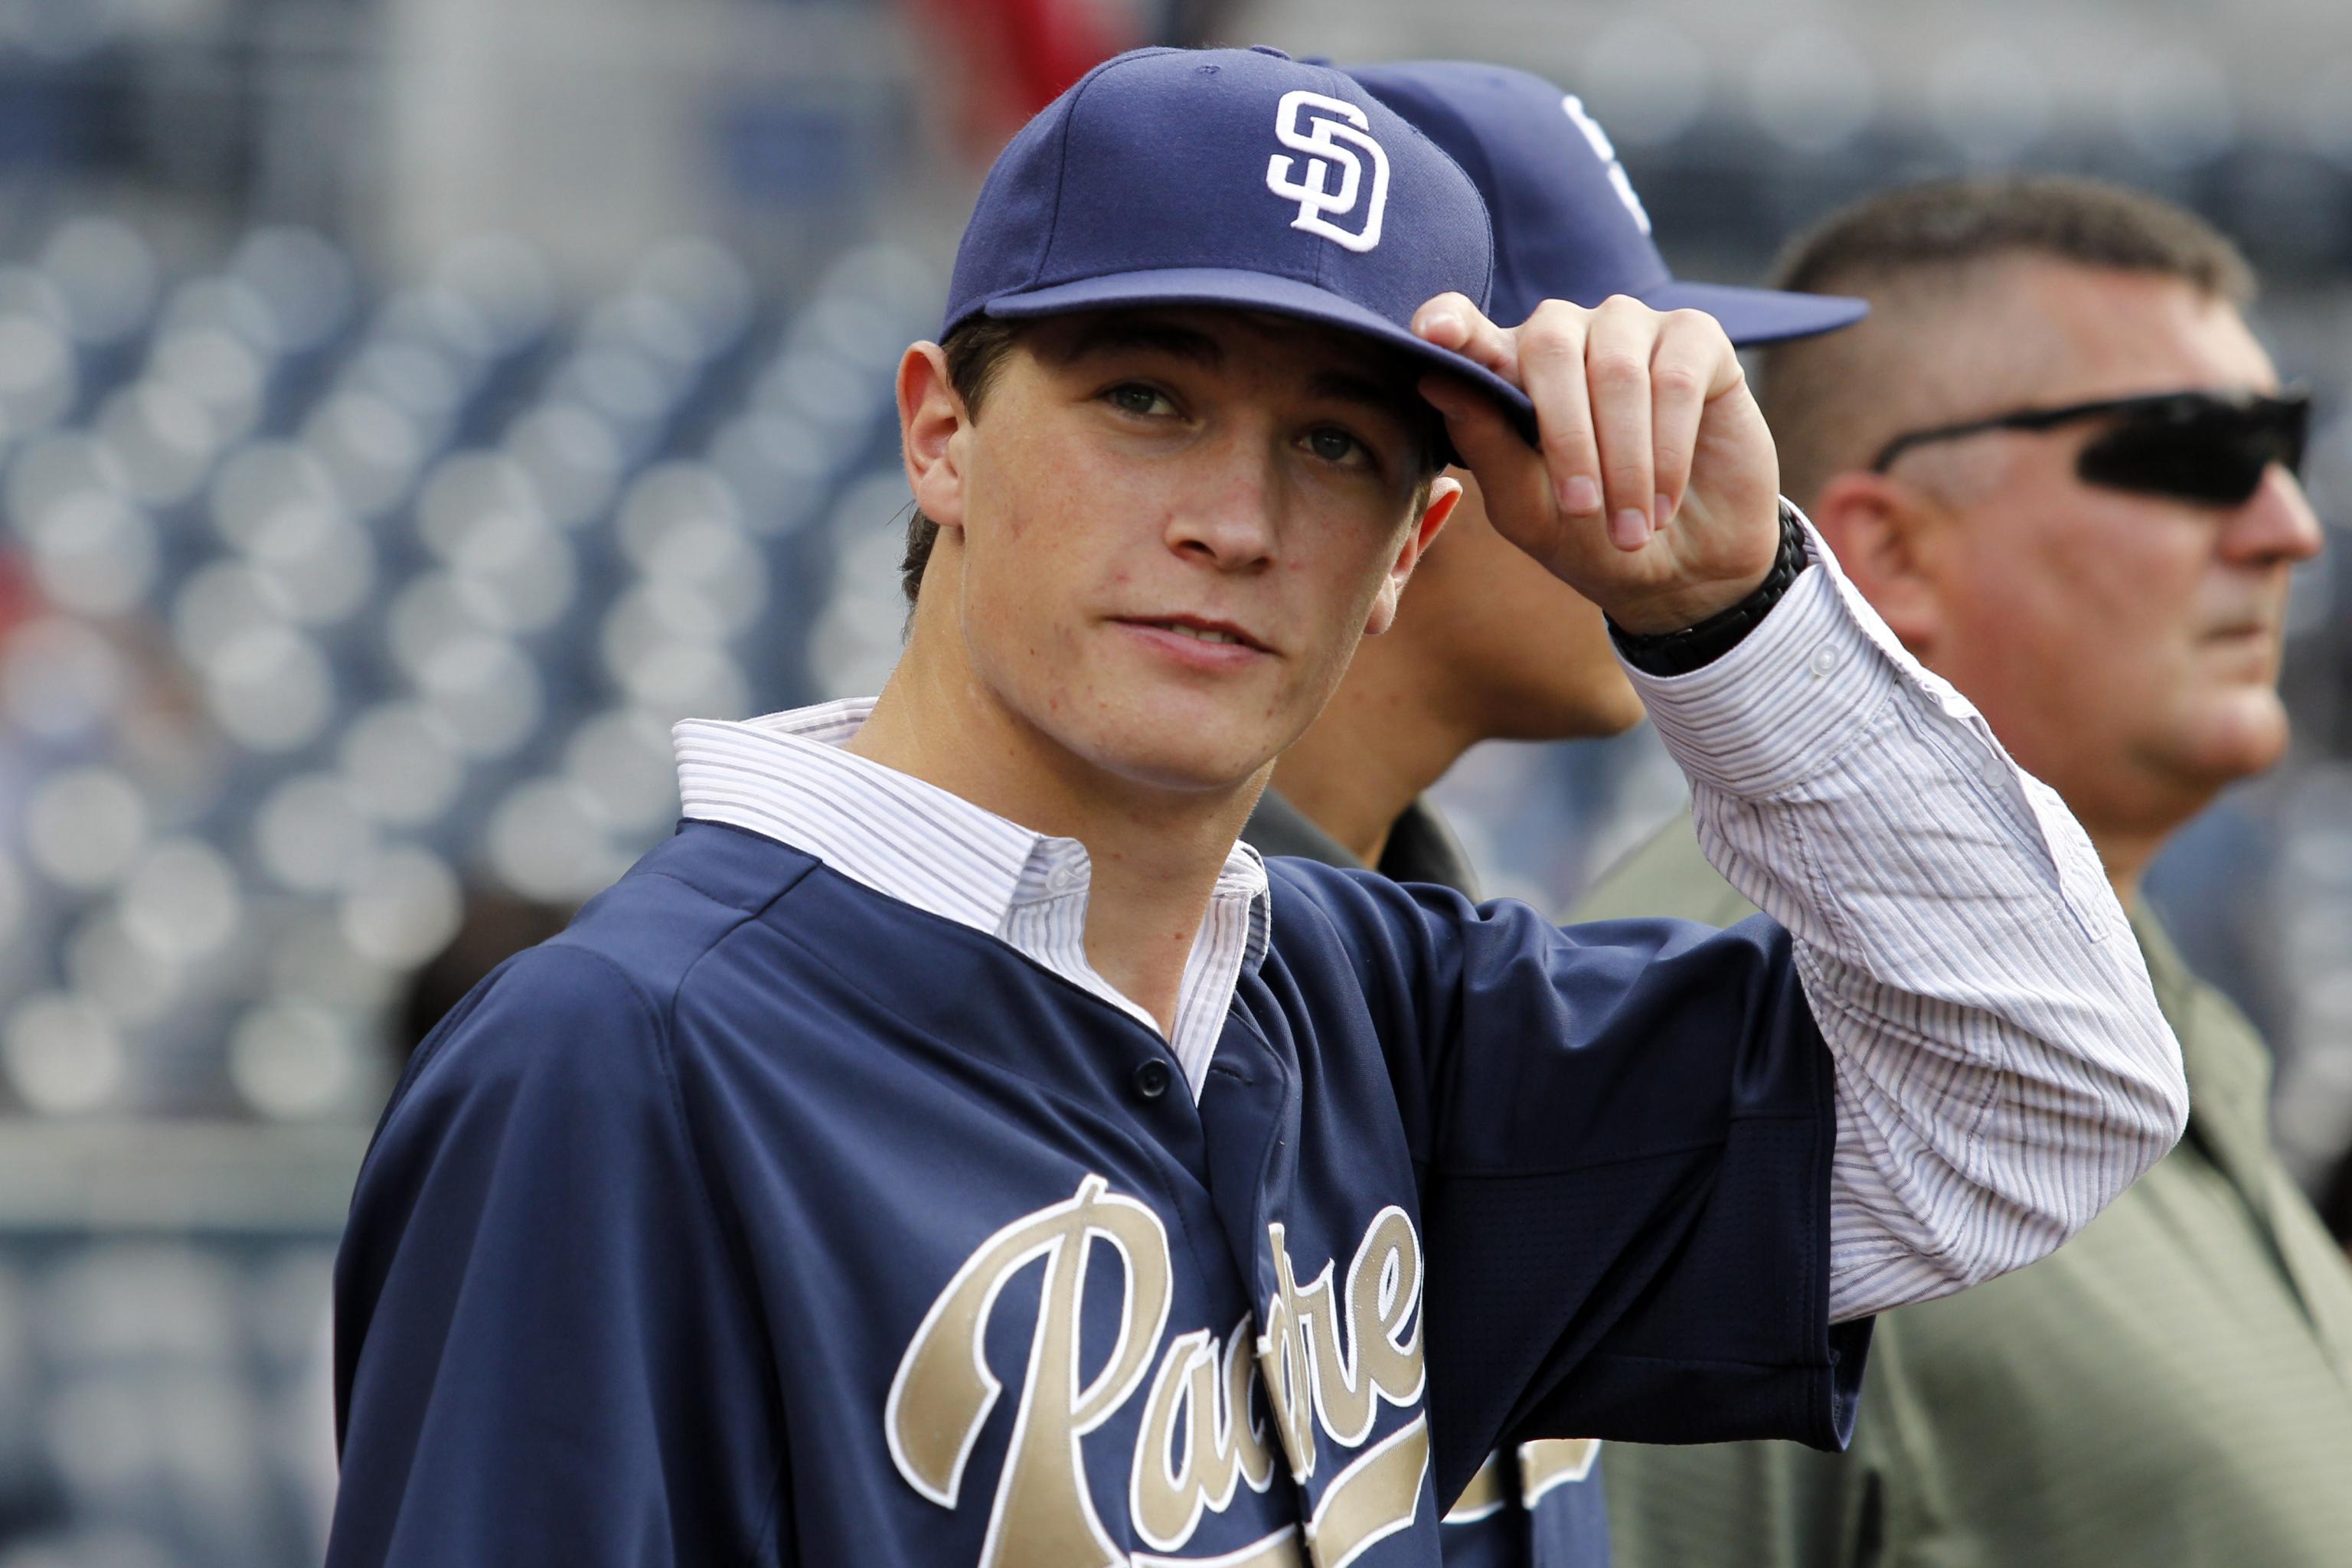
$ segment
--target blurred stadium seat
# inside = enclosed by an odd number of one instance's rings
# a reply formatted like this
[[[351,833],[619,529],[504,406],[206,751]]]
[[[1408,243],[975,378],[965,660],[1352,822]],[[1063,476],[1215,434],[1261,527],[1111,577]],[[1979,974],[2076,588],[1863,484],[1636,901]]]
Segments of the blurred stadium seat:
[[[6,540],[26,580],[0,645],[0,678],[21,731],[5,788],[23,801],[23,871],[7,876],[13,999],[0,1023],[0,1081],[35,1113],[226,1113],[285,1119],[364,1115],[383,1089],[378,1039],[400,982],[457,931],[469,886],[573,904],[606,883],[674,818],[667,726],[687,713],[741,716],[812,696],[810,629],[830,595],[835,520],[882,522],[904,499],[885,429],[897,354],[928,326],[941,284],[924,258],[891,247],[852,250],[789,312],[761,298],[744,261],[707,239],[656,244],[620,288],[565,310],[544,263],[519,241],[486,237],[453,247],[422,283],[370,296],[354,258],[316,232],[272,226],[243,236],[218,268],[172,279],[130,228],[89,219],[67,224],[0,282]]]
[[[0,805],[17,826],[0,862],[0,1106],[56,1126],[0,1131],[12,1168],[44,1154],[55,1204],[0,1218],[0,1568],[66,1563],[253,1564],[307,1561],[332,1468],[319,1380],[326,1270],[361,1132],[387,1087],[407,978],[457,933],[472,900],[512,895],[560,909],[592,895],[670,826],[677,805],[667,730],[687,713],[741,716],[816,696],[809,640],[831,594],[838,521],[885,522],[904,500],[886,421],[897,353],[928,328],[942,285],[924,258],[893,247],[854,249],[790,309],[761,294],[744,260],[706,239],[658,243],[618,288],[570,306],[532,249],[498,237],[458,244],[417,284],[371,290],[356,258],[320,233],[271,226],[242,235],[213,268],[175,276],[131,226],[76,218],[0,274]],[[208,1177],[208,1220],[170,1207],[188,1152],[152,1117],[319,1127],[302,1159],[256,1132],[214,1147],[244,1178]],[[110,1182],[134,1212],[106,1211]]]

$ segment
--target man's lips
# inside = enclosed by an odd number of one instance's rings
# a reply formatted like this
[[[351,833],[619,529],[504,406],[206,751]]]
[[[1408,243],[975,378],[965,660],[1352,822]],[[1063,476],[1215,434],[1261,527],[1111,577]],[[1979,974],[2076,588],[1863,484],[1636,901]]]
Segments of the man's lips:
[[[1157,616],[1112,616],[1118,624],[1160,632],[1213,647],[1230,647],[1267,655],[1274,651],[1269,646],[1233,622],[1190,615]]]
[[[2249,639],[2275,640],[2282,636],[2282,626],[2278,621],[2266,617],[2231,621],[2209,627],[2204,636],[2206,640],[2221,642]]]

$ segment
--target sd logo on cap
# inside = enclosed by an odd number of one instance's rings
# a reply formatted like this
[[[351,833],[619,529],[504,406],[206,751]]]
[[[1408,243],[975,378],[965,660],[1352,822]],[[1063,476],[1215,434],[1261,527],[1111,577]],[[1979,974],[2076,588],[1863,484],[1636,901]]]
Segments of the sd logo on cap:
[[[1450,157],[1347,74],[1265,49],[1131,51],[1096,68],[1014,136],[990,172],[959,249],[941,338],[972,317],[1020,318],[1141,306],[1225,306],[1307,321],[1366,335],[1486,390],[1531,432],[1533,411],[1524,394],[1487,370],[1412,332],[1412,314],[1433,296],[1454,290],[1486,307],[1495,269],[1490,225],[1477,189]]]

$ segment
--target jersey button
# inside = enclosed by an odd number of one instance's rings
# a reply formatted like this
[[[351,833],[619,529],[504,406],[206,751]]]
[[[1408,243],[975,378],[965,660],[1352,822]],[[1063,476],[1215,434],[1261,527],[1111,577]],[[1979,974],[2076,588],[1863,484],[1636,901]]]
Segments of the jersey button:
[[[1147,1100],[1156,1100],[1163,1096],[1169,1089],[1172,1075],[1167,1062],[1155,1058],[1143,1062],[1135,1068],[1131,1079],[1136,1094]]]

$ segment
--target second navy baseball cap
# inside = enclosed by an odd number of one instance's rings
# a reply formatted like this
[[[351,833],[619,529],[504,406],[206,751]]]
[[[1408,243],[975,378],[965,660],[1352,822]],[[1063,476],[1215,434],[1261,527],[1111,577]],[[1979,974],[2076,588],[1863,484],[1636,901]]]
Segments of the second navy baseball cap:
[[[1488,314],[1503,326],[1517,325],[1548,298],[1591,307],[1615,294],[1629,295],[1660,310],[1694,308],[1715,317],[1735,344],[1755,344],[1815,334],[1853,323],[1868,312],[1862,300],[1684,281],[1673,277],[1652,237],[1650,220],[1607,137],[1577,99],[1538,76],[1508,68],[1462,61],[1419,61],[1351,68],[1349,73],[1448,153],[1475,182],[1490,214],[1496,245],[1496,271]]]
[[[1410,330],[1414,312],[1433,295],[1456,290],[1486,308],[1495,267],[1490,222],[1477,189],[1454,160],[1347,74],[1266,49],[1146,49],[1123,54],[1096,68],[1018,132],[992,167],[959,248],[941,337],[975,316],[1020,319],[1109,308],[1207,305],[1261,311],[1358,332],[1477,385],[1499,401],[1525,431],[1534,426],[1526,395],[1470,360],[1424,342]]]

